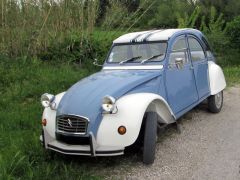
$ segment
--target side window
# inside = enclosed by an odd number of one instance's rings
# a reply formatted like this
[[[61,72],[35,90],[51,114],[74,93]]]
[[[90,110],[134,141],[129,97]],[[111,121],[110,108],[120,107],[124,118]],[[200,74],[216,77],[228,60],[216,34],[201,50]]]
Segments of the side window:
[[[205,55],[202,47],[198,41],[194,38],[193,37],[189,37],[188,39],[190,51],[192,61],[199,61],[205,59]]]
[[[170,56],[169,60],[169,64],[175,64],[176,59],[180,59],[179,58],[183,60],[184,64],[188,63],[187,48],[186,39],[185,41],[185,36],[182,36],[180,37],[174,42]]]
[[[202,37],[202,41],[204,42],[205,46],[206,53],[207,57],[211,59],[212,57],[213,59],[213,54],[210,47],[208,42],[205,37]]]

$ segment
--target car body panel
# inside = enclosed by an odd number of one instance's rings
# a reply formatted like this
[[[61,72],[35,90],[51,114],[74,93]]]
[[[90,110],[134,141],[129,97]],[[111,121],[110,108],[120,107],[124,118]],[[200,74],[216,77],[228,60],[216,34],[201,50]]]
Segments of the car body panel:
[[[165,83],[168,100],[168,102],[175,114],[180,112],[182,110],[189,106],[198,101],[198,95],[195,83],[195,79],[194,77],[193,70],[189,67],[192,65],[188,64],[181,69],[177,69],[176,67],[166,70],[166,79]],[[177,89],[176,87],[176,83],[178,87]]]
[[[214,95],[218,93],[223,90],[226,86],[226,81],[222,70],[221,67],[216,64],[216,63],[210,61],[208,62],[209,72],[209,77],[210,89],[211,95]]]

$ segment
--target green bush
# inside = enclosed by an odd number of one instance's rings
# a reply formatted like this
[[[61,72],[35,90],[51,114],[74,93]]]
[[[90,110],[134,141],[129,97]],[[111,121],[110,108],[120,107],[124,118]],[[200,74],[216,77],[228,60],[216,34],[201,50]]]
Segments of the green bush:
[[[62,38],[57,39],[49,39],[50,43],[46,50],[41,52],[37,55],[40,59],[48,61],[52,61],[72,63],[77,63],[81,64],[84,63],[88,63],[85,61],[92,61],[96,58],[102,61],[104,60],[111,45],[113,40],[122,33],[113,31],[104,31],[96,30],[89,34],[83,34],[77,31],[72,31],[70,32]]]
[[[238,17],[234,18],[234,20],[228,23],[227,26],[226,30],[226,34],[229,38],[232,46],[235,48],[236,48],[240,49],[240,16],[236,16]]]
[[[223,18],[223,14],[218,15],[215,7],[212,6],[210,12],[210,16],[208,20],[209,22],[206,24],[207,19],[206,18],[204,15],[202,18],[200,30],[208,37],[210,43],[214,50],[215,51],[218,53],[222,53],[225,48],[229,45],[229,40],[225,33],[226,30],[225,25],[226,24],[224,19]]]

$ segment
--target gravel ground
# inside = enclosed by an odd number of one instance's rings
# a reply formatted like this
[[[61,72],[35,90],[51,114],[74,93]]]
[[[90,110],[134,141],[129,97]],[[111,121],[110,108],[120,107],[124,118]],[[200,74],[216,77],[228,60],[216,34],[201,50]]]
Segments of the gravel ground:
[[[113,168],[110,176],[107,177],[110,179],[188,179],[208,179],[219,180],[223,179],[238,180],[240,179],[240,87],[233,87],[228,89],[224,93],[224,105],[222,111],[218,114],[212,114],[207,111],[206,104],[201,104],[179,120],[182,132],[179,135],[174,128],[167,128],[160,136],[157,145],[156,158],[154,164],[150,166],[143,165],[140,160],[133,157],[124,157],[121,159],[127,162]],[[126,165],[130,167],[122,167]]]

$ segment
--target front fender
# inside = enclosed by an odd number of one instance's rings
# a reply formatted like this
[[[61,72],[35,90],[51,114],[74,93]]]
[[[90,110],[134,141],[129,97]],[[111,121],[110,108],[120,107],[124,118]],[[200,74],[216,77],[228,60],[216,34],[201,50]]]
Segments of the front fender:
[[[164,123],[171,123],[175,121],[173,113],[166,101],[160,96],[156,94],[150,93],[137,93],[135,94],[130,94],[122,97],[115,103],[119,111],[115,114],[103,114],[103,118],[98,130],[96,139],[98,145],[103,146],[116,146],[125,147],[130,145],[135,142],[139,134],[145,112],[150,111],[156,112],[161,118]],[[127,130],[126,134],[122,135],[118,134],[118,126],[125,126]]]
[[[211,61],[208,62],[209,71],[210,91],[211,95],[214,95],[218,93],[223,90],[226,86],[226,83],[224,75],[222,70],[220,66],[219,66],[215,63]]]

